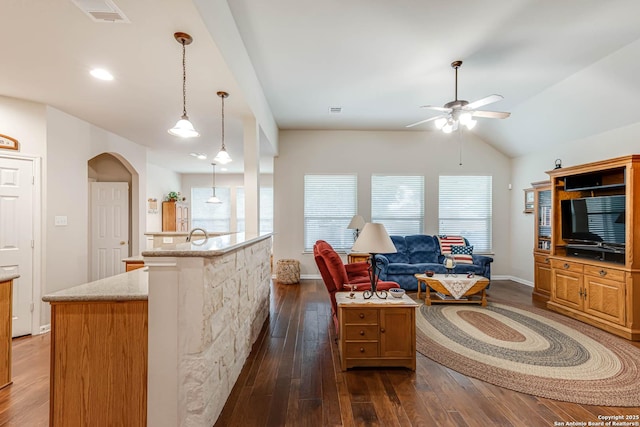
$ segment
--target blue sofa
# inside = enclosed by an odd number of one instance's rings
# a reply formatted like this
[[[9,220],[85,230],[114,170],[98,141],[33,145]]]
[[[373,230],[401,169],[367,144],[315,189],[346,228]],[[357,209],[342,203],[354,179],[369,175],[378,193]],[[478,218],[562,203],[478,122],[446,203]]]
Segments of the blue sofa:
[[[379,276],[380,280],[397,282],[404,289],[410,291],[417,291],[417,280],[413,275],[417,273],[423,273],[427,270],[431,270],[437,273],[447,273],[443,263],[444,257],[441,253],[437,236],[421,235],[411,235],[409,236],[390,236],[398,253],[376,255],[377,264],[381,269]],[[490,269],[493,258],[487,256],[472,254],[473,264],[466,264],[458,263],[454,269],[454,273],[465,274],[472,272],[490,279]],[[466,245],[470,243],[465,239]]]

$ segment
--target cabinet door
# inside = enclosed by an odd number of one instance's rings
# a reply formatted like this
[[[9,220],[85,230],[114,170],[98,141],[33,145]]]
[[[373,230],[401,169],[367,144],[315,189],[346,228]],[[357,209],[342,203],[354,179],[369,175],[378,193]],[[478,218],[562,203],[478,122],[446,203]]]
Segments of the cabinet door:
[[[548,297],[551,295],[551,283],[552,281],[551,268],[548,257],[540,257],[536,256],[536,261],[534,265],[534,280],[535,292],[544,295]],[[540,258],[542,261],[537,260]]]
[[[584,304],[584,311],[587,313],[621,325],[625,325],[625,283],[610,279],[606,279],[601,277],[585,275],[584,291],[587,295]]]
[[[552,272],[553,279],[552,284],[552,292],[551,296],[552,300],[565,306],[579,310],[583,310],[583,303],[582,292],[583,284],[583,277],[582,273],[578,273],[557,269],[553,269]]]
[[[415,307],[395,308],[385,308],[380,310],[380,357],[412,357],[415,353],[415,341],[410,337],[415,337],[413,330],[415,327]]]

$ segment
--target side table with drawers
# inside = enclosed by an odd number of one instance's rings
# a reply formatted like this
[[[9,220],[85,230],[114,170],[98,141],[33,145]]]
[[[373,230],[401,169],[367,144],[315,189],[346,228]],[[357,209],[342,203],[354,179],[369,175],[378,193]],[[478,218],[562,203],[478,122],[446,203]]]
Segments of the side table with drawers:
[[[336,299],[338,308],[339,330],[339,346],[342,371],[355,366],[364,367],[404,367],[415,370],[416,366],[416,335],[415,312],[418,304],[406,295],[401,298],[395,298],[389,295],[387,299],[381,299],[374,295],[371,299],[364,299],[363,292],[354,292],[354,297],[350,298],[350,292],[337,292]]]

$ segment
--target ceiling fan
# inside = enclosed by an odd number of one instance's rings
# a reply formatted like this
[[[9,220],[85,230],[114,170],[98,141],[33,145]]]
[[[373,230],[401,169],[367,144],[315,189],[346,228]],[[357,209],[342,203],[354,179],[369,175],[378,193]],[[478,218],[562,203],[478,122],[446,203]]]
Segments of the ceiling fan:
[[[419,107],[439,111],[443,114],[407,125],[407,129],[427,122],[434,121],[437,128],[442,130],[447,133],[457,130],[460,124],[465,125],[468,129],[472,129],[476,123],[473,117],[505,119],[510,116],[510,112],[501,112],[480,110],[476,109],[503,99],[501,95],[494,94],[470,103],[467,100],[458,100],[458,69],[462,65],[462,61],[458,60],[451,63],[451,67],[455,69],[455,100],[447,103],[443,107],[439,107],[428,105]]]

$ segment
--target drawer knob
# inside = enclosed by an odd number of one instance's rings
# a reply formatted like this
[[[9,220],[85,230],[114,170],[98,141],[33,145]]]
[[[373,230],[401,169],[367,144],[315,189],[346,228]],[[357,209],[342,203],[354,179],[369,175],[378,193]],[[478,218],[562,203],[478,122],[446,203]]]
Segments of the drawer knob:
[[[568,269],[570,267],[569,264],[565,263],[563,266],[564,269]]]
[[[603,270],[602,270],[599,271],[600,276],[604,277],[605,275],[606,277],[607,271]]]
[[[361,337],[362,336],[365,334],[364,330],[361,330],[360,333]]]
[[[550,260],[547,256],[544,261],[545,263],[549,264]]]
[[[365,351],[365,349],[361,347],[360,350],[361,353],[364,353]]]
[[[364,313],[360,313],[359,316],[360,319],[363,319],[365,317]]]
[[[382,327],[380,330],[381,333],[384,333],[385,331],[384,327],[383,329]]]

